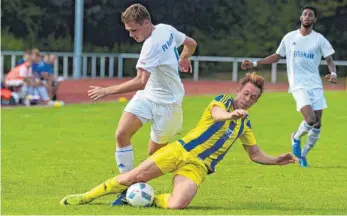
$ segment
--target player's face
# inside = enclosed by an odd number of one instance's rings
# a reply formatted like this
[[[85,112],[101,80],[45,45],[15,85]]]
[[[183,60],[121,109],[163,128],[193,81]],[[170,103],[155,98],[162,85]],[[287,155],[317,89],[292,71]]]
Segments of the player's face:
[[[50,55],[49,58],[49,62],[50,64],[54,64],[55,60],[56,60],[56,56],[54,55]]]
[[[49,55],[45,55],[44,58],[44,60],[45,62],[49,62]]]
[[[237,92],[237,96],[235,100],[235,102],[237,105],[238,109],[247,109],[251,107],[254,103],[256,103],[261,94],[261,93],[260,89],[253,84],[251,83],[247,83],[242,89],[238,89]]]
[[[302,13],[301,17],[300,15],[300,19],[302,26],[305,26],[303,27],[308,28],[312,26],[316,21],[316,18],[313,11],[310,9],[305,9]]]
[[[28,61],[31,60],[31,55],[26,53],[26,55],[25,53],[23,59],[24,57],[24,61]]]
[[[129,36],[133,38],[138,42],[142,42],[147,38],[149,33],[148,31],[149,23],[150,23],[149,20],[144,20],[141,24],[134,21],[128,22],[129,23],[125,23],[125,28],[128,32],[129,30]]]
[[[32,64],[32,63],[31,59],[27,59],[29,60],[25,61],[26,66],[30,67]]]
[[[32,62],[33,62],[37,63],[41,61],[41,56],[34,54],[30,56],[32,57],[31,58]]]

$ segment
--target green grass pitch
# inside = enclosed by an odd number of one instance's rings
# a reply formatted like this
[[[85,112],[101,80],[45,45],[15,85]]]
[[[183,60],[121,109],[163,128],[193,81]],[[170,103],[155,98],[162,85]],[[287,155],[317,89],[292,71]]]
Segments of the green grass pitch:
[[[66,195],[83,192],[117,174],[114,156],[115,143],[114,134],[121,113],[126,104],[113,102],[105,103],[70,105],[60,108],[45,108],[41,107],[8,109],[2,109],[1,176],[1,214],[79,215],[92,214],[130,214],[134,215],[143,214],[302,214],[347,214],[347,129],[347,92],[326,92],[329,108],[323,114],[321,139],[307,157],[311,168],[305,169],[299,168],[297,164],[286,166],[264,166],[251,162],[240,143],[236,142],[224,159],[217,167],[216,174],[209,176],[200,189],[196,197],[187,209],[178,211],[154,208],[112,207],[108,206],[115,196],[106,196],[96,200],[91,204],[80,206],[59,206],[59,200]],[[301,114],[296,112],[294,101],[291,95],[286,93],[266,93],[250,111],[253,129],[260,147],[267,153],[274,156],[291,150],[289,134],[295,130],[302,119]],[[184,122],[183,135],[195,125],[205,107],[214,96],[202,96],[198,97],[186,97],[184,103]],[[138,164],[146,158],[150,127],[147,125],[135,135],[132,141],[134,147],[136,164]],[[172,175],[168,175],[149,182],[157,193],[170,192]]]

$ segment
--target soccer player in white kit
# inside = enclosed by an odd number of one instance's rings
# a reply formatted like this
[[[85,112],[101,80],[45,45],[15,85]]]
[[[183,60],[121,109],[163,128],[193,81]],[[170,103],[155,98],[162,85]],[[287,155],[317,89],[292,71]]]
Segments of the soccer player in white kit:
[[[184,95],[184,88],[179,75],[179,69],[183,72],[191,72],[192,70],[189,57],[193,54],[197,45],[195,40],[178,31],[172,26],[164,24],[153,25],[151,21],[150,14],[144,6],[140,4],[134,4],[129,7],[122,13],[121,17],[122,21],[132,37],[138,42],[144,42],[136,67],[137,71],[136,77],[122,84],[103,88],[103,87],[92,86],[88,93],[89,97],[94,100],[98,99],[111,94],[118,94],[137,91],[135,95],[127,105],[121,117],[115,134],[116,144],[116,148],[115,157],[120,174],[129,171],[133,168],[134,157],[133,150],[130,139],[145,123],[152,122],[149,144],[148,145],[148,153],[152,154],[157,150],[167,144],[169,140],[181,130],[183,121],[183,115],[181,106]],[[180,56],[176,48],[183,44],[184,47]]]
[[[308,153],[315,145],[319,137],[321,130],[321,121],[323,109],[327,108],[327,104],[324,95],[322,81],[319,75],[318,69],[322,56],[325,58],[330,72],[326,77],[330,82],[335,83],[337,78],[336,69],[332,56],[335,52],[328,40],[322,35],[312,29],[317,20],[317,9],[308,5],[303,8],[300,18],[301,24],[301,28],[297,30],[287,33],[283,38],[275,54],[269,56],[256,62],[251,62],[248,60],[243,61],[241,68],[244,69],[255,67],[260,64],[270,64],[279,61],[280,57],[286,57],[287,65],[287,72],[289,84],[289,92],[291,92],[296,102],[297,110],[301,112],[304,118],[296,132],[291,135],[292,145],[292,150],[295,156],[299,158],[301,167],[307,167],[308,165],[306,157]],[[303,150],[301,152],[301,145],[300,141],[301,137],[308,133],[308,137]]]

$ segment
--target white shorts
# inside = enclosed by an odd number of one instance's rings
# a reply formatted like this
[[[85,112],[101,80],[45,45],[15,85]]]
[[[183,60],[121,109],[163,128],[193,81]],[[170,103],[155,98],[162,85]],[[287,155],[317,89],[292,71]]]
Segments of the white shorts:
[[[327,108],[327,104],[326,100],[324,96],[324,93],[322,88],[316,88],[314,89],[298,89],[293,91],[292,93],[294,98],[296,102],[297,111],[300,112],[301,108],[307,105],[311,106],[313,110],[322,110]]]
[[[15,87],[20,86],[24,84],[24,81],[22,80],[9,80],[5,82],[6,85],[11,87]]]
[[[160,104],[150,100],[143,96],[139,95],[135,95],[130,101],[123,111],[131,113],[137,116],[141,121],[144,124],[148,122],[152,122],[150,138],[155,142],[159,144],[165,144],[169,142],[181,131],[183,122],[183,114],[182,109],[180,104]]]

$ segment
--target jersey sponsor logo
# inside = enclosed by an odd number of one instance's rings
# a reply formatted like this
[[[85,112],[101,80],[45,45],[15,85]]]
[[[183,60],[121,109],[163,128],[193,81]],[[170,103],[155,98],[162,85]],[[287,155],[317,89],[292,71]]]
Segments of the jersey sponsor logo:
[[[170,33],[170,37],[168,41],[166,41],[166,43],[162,45],[162,48],[164,52],[169,49],[169,48],[172,44],[174,37],[173,39],[173,35],[174,34]]]
[[[313,53],[309,53],[300,51],[294,51],[294,57],[299,57],[309,59],[314,59],[314,55]]]
[[[230,138],[232,135],[234,131],[232,129],[228,128],[226,132],[223,134],[222,139],[226,140]]]

